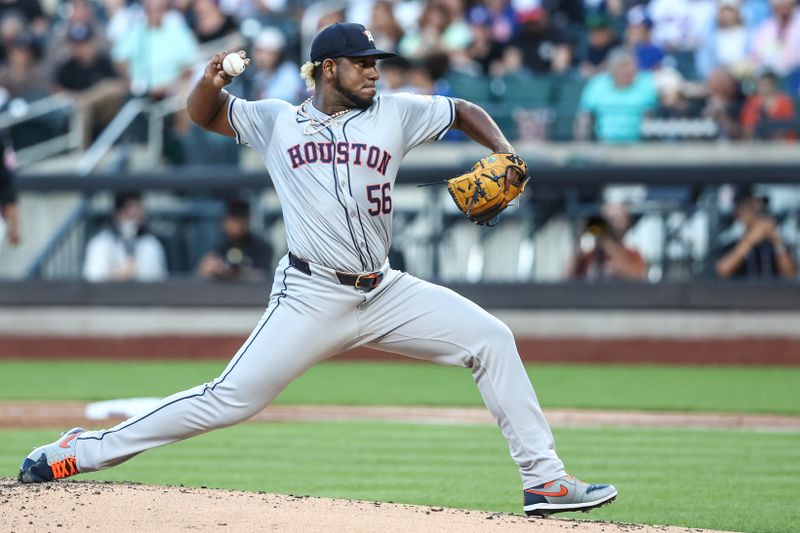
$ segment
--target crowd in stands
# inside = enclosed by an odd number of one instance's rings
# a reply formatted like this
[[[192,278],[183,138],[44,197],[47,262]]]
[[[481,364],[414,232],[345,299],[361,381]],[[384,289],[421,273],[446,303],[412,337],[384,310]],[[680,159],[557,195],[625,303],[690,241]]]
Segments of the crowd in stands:
[[[800,132],[800,9],[797,0],[353,0],[317,18],[316,29],[338,21],[360,22],[369,28],[377,47],[400,54],[381,62],[381,91],[449,95],[473,100],[487,108],[511,138],[613,142],[705,139],[794,141]],[[279,98],[298,103],[310,95],[298,75],[305,58],[302,18],[314,4],[309,0],[0,0],[0,112],[55,94],[69,94],[81,123],[83,147],[88,147],[129,98],[145,98],[157,102],[186,93],[212,53],[231,46],[245,48],[253,63],[230,87],[230,92],[248,99]],[[166,274],[165,258],[144,224],[140,197],[119,198],[113,225],[88,245],[85,277],[89,279],[162,279]],[[735,214],[744,233],[726,247],[716,266],[718,276],[795,276],[794,262],[760,198],[737,197]],[[624,240],[631,218],[623,211],[607,205],[599,216],[586,221],[567,275],[587,279],[615,278],[644,279],[648,268],[644,257]],[[247,279],[271,261],[268,244],[254,241],[245,224],[248,215],[244,206],[232,204],[222,224],[223,240],[198,263],[197,274],[206,278]],[[193,126],[184,112],[176,112],[168,124],[169,134],[177,141],[178,151],[169,156],[173,163],[219,163],[237,160],[234,143]],[[63,116],[26,124],[9,132],[19,149],[67,125]],[[19,240],[16,209],[7,177],[0,180],[0,200],[7,242]],[[138,255],[149,256],[150,272],[137,267]]]
[[[644,139],[682,139],[701,138],[794,140],[798,134],[798,99],[800,95],[800,8],[791,0],[355,0],[319,18],[317,28],[341,20],[360,22],[369,28],[378,47],[400,53],[398,58],[384,62],[382,90],[446,94],[471,99],[497,110],[498,120],[511,137],[629,142]],[[304,59],[300,29],[303,15],[313,2],[306,0],[1,0],[0,11],[0,111],[8,108],[18,98],[29,102],[58,92],[73,95],[84,126],[84,145],[90,143],[130,96],[145,96],[157,101],[186,90],[209,55],[201,46],[238,35],[254,62],[230,90],[249,99],[276,97],[298,102],[308,95],[296,72]],[[179,138],[191,138],[191,123],[179,114],[169,124]],[[41,131],[26,132],[13,131],[16,143],[24,145],[42,137]],[[513,112],[516,108],[548,110],[535,115]],[[52,121],[39,127],[59,128]]]

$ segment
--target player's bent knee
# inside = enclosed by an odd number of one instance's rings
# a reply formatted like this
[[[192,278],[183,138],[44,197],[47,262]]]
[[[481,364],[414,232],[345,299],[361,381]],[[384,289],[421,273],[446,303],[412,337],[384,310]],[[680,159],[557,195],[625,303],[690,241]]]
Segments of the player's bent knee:
[[[230,425],[243,421],[251,417],[267,406],[275,396],[262,393],[249,392],[248,387],[241,387],[225,384],[221,384],[212,391],[209,398],[212,405],[211,412],[214,419],[213,424],[219,427]]]
[[[498,319],[492,316],[488,316],[486,320],[476,329],[480,334],[480,339],[486,339],[489,344],[496,346],[514,346],[515,342],[513,334],[509,327],[504,323]]]

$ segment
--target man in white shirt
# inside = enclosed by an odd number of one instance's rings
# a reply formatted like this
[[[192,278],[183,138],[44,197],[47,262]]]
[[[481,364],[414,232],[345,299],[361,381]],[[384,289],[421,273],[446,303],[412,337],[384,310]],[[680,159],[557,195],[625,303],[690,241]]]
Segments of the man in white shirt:
[[[104,230],[93,237],[88,243],[84,264],[83,275],[86,280],[94,282],[135,280],[140,281],[159,281],[167,278],[168,274],[164,248],[158,239],[144,228],[145,212],[141,196],[137,193],[124,193],[115,196],[115,207],[112,227]]]

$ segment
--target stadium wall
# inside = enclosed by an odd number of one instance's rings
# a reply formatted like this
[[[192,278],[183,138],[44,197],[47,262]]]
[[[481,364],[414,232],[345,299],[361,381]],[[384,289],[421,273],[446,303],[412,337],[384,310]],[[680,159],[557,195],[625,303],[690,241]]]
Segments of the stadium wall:
[[[638,364],[800,365],[800,288],[797,284],[700,282],[681,284],[582,283],[510,285],[461,285],[452,287],[488,309],[512,327],[522,356],[525,361]],[[227,359],[236,351],[259,319],[266,301],[265,285],[255,284],[204,283],[187,281],[152,284],[57,282],[27,282],[0,284],[0,358],[210,358]],[[398,357],[364,348],[339,356],[376,359]]]

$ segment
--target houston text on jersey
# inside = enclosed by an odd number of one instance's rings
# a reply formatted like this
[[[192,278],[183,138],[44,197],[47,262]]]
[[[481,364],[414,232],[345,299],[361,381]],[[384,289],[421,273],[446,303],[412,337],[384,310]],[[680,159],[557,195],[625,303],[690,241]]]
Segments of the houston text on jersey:
[[[318,163],[331,164],[334,160],[338,164],[345,164],[364,165],[374,169],[382,175],[386,174],[388,164],[392,157],[390,153],[378,147],[360,143],[341,142],[337,143],[329,142],[317,142],[309,141],[302,145],[295,145],[286,150],[291,160],[292,168],[296,169],[306,164]]]

